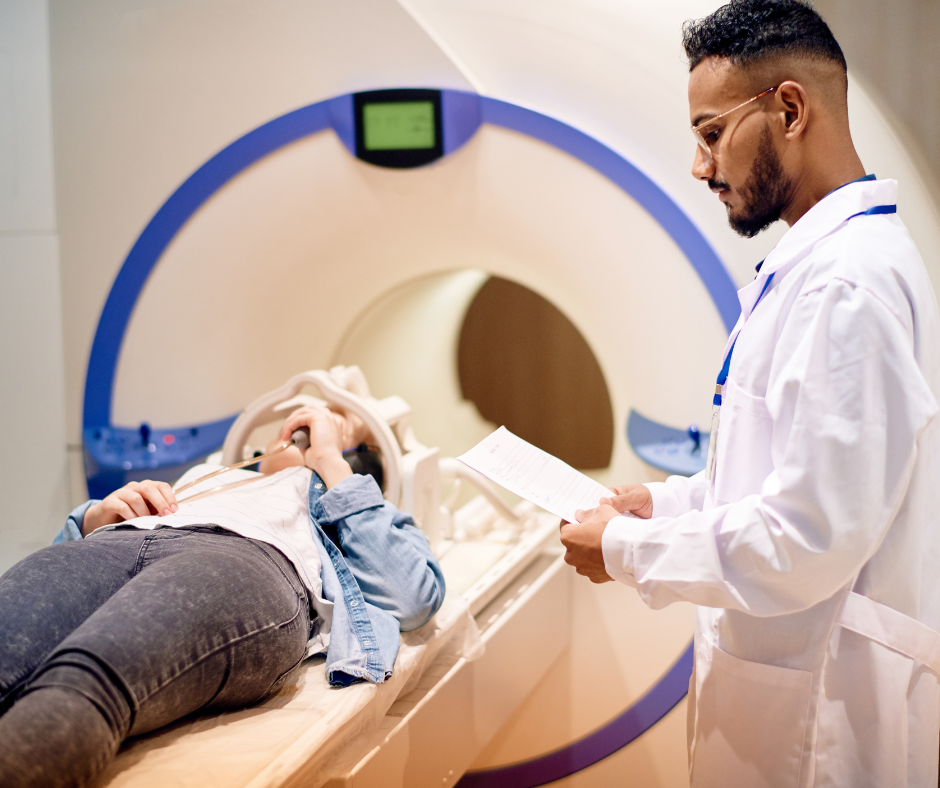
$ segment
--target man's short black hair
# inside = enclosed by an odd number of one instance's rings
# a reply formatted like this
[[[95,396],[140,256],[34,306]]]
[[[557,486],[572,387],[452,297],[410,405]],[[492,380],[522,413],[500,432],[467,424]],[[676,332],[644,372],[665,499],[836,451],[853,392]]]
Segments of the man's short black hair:
[[[838,64],[846,71],[846,63],[842,50],[826,23],[808,3],[797,0],[733,0],[703,19],[687,21],[683,26],[683,44],[691,71],[708,57],[726,58],[735,65],[746,66],[773,55],[797,55],[828,60]]]

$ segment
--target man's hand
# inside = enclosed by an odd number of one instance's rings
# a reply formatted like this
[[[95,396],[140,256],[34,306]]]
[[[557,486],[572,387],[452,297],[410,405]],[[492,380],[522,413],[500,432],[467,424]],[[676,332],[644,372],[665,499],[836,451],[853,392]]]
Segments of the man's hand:
[[[590,510],[579,510],[575,513],[578,523],[561,522],[561,541],[566,549],[565,561],[576,568],[577,573],[587,577],[594,583],[601,583],[613,580],[606,571],[602,548],[602,538],[604,530],[611,519],[622,514],[630,513],[645,519],[651,518],[653,505],[651,495],[647,487],[641,484],[617,486],[610,488],[614,495],[601,499],[598,507]]]
[[[310,446],[304,453],[304,464],[318,473],[329,489],[352,474],[352,469],[342,456],[343,442],[351,431],[348,419],[343,414],[318,406],[305,406],[291,413],[284,423],[280,437],[281,441],[289,441],[293,432],[302,426],[310,429]]]
[[[647,520],[652,516],[653,502],[649,489],[642,484],[614,486],[610,488],[614,495],[600,500],[599,504],[611,506],[621,514],[630,513]]]
[[[177,511],[178,507],[176,498],[170,485],[164,482],[147,480],[140,482],[131,482],[90,507],[85,514],[81,530],[83,538],[102,526],[116,524],[133,518],[151,515],[165,516]]]
[[[583,575],[596,584],[614,580],[606,572],[602,549],[602,535],[609,521],[621,513],[609,505],[602,505],[592,510],[579,510],[574,514],[578,519],[577,523],[562,522],[560,529],[561,542],[566,549],[565,562],[575,567],[578,574]]]

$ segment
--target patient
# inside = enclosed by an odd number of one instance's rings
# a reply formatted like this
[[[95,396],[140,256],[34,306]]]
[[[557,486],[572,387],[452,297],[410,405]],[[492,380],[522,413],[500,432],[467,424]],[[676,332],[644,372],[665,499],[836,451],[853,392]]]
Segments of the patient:
[[[279,439],[283,441],[302,426],[310,429],[310,447],[303,453],[295,446],[262,463],[261,475],[245,470],[229,472],[182,494],[180,502],[164,482],[132,482],[101,501],[90,501],[72,512],[56,544],[32,554],[0,576],[0,786],[69,786],[87,784],[107,766],[125,738],[151,731],[191,713],[232,709],[258,702],[276,692],[308,656],[325,652],[328,680],[338,687],[357,681],[381,682],[390,676],[399,647],[399,633],[425,624],[444,601],[444,579],[424,535],[409,518],[384,500],[375,478],[354,473],[350,464],[377,463],[361,443],[369,438],[362,423],[349,413],[307,406],[288,416]],[[252,479],[187,503],[189,492]],[[212,468],[200,465],[181,479],[197,478]]]

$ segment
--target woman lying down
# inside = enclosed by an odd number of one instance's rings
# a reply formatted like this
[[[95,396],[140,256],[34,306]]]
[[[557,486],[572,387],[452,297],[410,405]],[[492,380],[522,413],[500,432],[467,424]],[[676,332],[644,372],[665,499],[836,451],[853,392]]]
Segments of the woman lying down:
[[[194,712],[239,708],[275,693],[308,656],[325,652],[329,683],[342,687],[356,681],[381,682],[390,676],[399,647],[399,631],[413,630],[428,621],[444,601],[444,578],[425,537],[408,516],[385,501],[374,477],[354,474],[342,451],[367,439],[363,424],[353,415],[306,406],[288,416],[279,439],[285,442],[297,428],[309,427],[311,446],[303,453],[294,446],[262,463],[263,476],[236,470],[205,483],[211,487],[248,477],[257,480],[189,502],[178,502],[169,484],[149,481],[128,484],[101,501],[90,501],[72,512],[56,544],[31,555],[0,576],[0,786],[67,786],[86,784],[107,766],[126,737],[148,732]],[[212,469],[199,465],[181,479],[196,478]]]

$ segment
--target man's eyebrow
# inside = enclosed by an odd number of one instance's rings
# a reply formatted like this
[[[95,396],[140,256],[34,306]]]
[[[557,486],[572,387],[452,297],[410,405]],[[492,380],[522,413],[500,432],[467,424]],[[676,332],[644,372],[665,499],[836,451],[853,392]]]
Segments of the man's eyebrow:
[[[718,115],[714,113],[702,113],[695,118],[692,122],[692,126],[695,127],[700,125],[708,120],[715,118]]]

